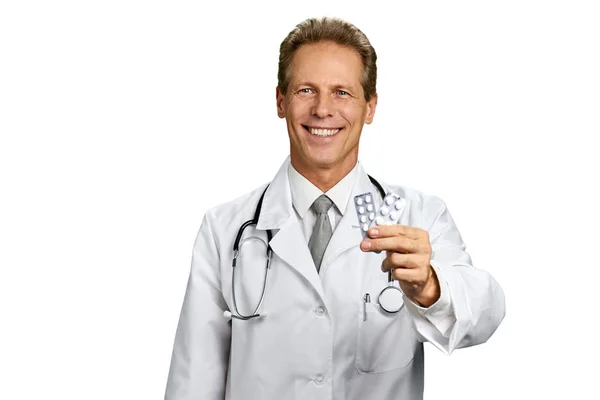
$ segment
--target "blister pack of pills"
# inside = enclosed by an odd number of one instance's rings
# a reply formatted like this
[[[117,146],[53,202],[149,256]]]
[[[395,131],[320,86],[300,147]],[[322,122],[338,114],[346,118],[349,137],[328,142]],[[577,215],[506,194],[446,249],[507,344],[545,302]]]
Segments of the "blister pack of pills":
[[[393,193],[387,194],[382,203],[380,209],[375,209],[373,194],[370,192],[355,196],[354,202],[359,224],[363,238],[365,238],[369,229],[374,226],[383,225],[390,225],[395,224],[399,221],[401,213],[406,205],[406,200]]]

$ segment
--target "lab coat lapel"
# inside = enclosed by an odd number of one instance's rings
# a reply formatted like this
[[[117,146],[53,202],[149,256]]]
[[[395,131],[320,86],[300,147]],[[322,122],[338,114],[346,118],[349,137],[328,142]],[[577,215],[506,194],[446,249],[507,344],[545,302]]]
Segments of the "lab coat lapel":
[[[289,156],[281,167],[265,193],[261,214],[257,225],[257,229],[265,230],[269,229],[278,230],[270,242],[270,246],[276,255],[296,270],[307,280],[323,300],[324,297],[322,284],[306,242],[303,232],[293,209],[290,186],[288,176]]]
[[[347,250],[359,246],[362,239],[362,235],[359,222],[354,205],[354,197],[367,192],[371,192],[377,207],[380,200],[380,196],[375,186],[371,184],[367,174],[359,163],[359,167],[358,175],[348,202],[343,216],[335,230],[329,243],[324,255],[321,270],[323,275],[332,262],[341,254]]]

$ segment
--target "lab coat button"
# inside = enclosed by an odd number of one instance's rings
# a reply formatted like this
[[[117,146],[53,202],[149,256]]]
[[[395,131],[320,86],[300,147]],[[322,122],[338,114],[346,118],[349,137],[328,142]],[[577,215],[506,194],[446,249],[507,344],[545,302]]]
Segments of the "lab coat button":
[[[315,309],[315,313],[319,316],[323,316],[325,313],[325,309],[321,306],[320,306]]]
[[[324,381],[324,377],[321,375],[317,375],[314,380],[317,385],[321,385]]]

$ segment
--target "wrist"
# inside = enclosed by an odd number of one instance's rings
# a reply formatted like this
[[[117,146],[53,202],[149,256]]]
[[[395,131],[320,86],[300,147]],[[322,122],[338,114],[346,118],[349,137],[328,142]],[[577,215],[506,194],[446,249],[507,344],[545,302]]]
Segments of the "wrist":
[[[419,295],[414,297],[413,301],[417,302],[421,307],[427,308],[434,304],[440,297],[440,284],[434,269],[430,266],[429,270],[430,272],[429,276]]]

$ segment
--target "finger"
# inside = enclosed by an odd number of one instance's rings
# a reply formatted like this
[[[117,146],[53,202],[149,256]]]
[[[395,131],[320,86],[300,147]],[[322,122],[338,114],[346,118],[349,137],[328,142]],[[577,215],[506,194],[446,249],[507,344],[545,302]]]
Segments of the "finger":
[[[418,255],[414,254],[405,254],[390,252],[387,257],[383,260],[381,268],[383,272],[386,272],[393,268],[401,268],[410,269],[419,268],[421,259]]]
[[[395,236],[391,237],[384,237],[376,239],[366,239],[362,241],[360,246],[363,251],[379,251],[386,250],[404,253],[414,253],[419,252],[423,246],[417,240],[411,239],[401,236]]]
[[[422,239],[426,238],[429,239],[429,235],[428,232],[422,229],[405,225],[397,224],[391,225],[383,225],[371,228],[368,232],[369,236],[373,238],[396,236],[404,236],[408,238],[415,239]]]
[[[397,268],[393,270],[392,275],[393,279],[415,285],[420,285],[427,281],[427,272],[419,268],[414,268],[410,269],[404,268]]]

